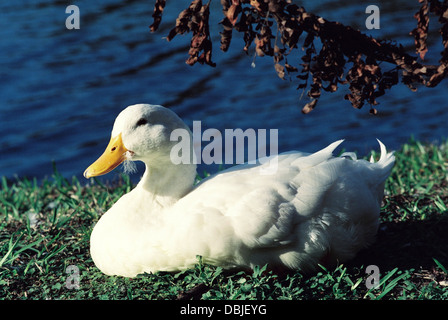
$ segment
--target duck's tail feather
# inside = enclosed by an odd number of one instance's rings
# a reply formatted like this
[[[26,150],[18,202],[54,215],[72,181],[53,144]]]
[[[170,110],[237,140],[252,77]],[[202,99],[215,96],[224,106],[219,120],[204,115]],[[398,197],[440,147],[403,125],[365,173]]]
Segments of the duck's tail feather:
[[[296,160],[292,163],[292,165],[296,165],[300,170],[315,166],[324,161],[327,160],[333,156],[333,152],[344,140],[345,139],[341,139],[330,144],[330,145],[323,149],[317,152],[304,157],[302,157]]]
[[[384,176],[381,178],[385,180],[390,174],[395,162],[395,159],[394,152],[387,152],[385,145],[378,139],[377,140],[380,146],[380,152],[381,150],[380,158],[376,163],[377,165],[381,167]],[[370,162],[374,163],[373,158],[372,156]]]
[[[394,152],[387,152],[385,145],[381,141],[377,139],[380,146],[380,150],[381,152],[379,160],[375,162],[372,156],[370,162],[370,173],[371,177],[369,184],[372,190],[376,193],[378,203],[380,204],[383,198],[384,194],[384,189],[385,183],[391,172],[395,162]],[[365,175],[370,174],[366,172]]]

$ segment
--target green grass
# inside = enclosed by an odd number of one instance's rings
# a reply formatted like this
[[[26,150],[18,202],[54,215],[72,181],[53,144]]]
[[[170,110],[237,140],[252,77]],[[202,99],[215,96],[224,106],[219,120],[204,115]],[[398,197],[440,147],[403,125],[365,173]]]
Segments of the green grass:
[[[95,267],[89,254],[89,237],[93,226],[103,212],[133,186],[125,176],[112,185],[104,185],[99,182],[85,187],[76,179],[68,180],[57,173],[43,182],[23,178],[11,181],[1,178],[0,205],[0,299],[282,299],[384,299],[448,299],[448,173],[448,141],[438,146],[422,144],[416,141],[411,141],[396,152],[397,162],[392,174],[386,185],[386,192],[381,217],[382,222],[376,243],[359,254],[354,260],[331,269],[322,268],[318,273],[311,275],[296,273],[278,275],[261,266],[252,272],[230,272],[218,267],[204,265],[199,257],[195,269],[177,273],[144,274],[132,279],[106,276]],[[369,289],[366,285],[369,279],[365,269],[370,265],[378,266],[380,273],[376,287]]]

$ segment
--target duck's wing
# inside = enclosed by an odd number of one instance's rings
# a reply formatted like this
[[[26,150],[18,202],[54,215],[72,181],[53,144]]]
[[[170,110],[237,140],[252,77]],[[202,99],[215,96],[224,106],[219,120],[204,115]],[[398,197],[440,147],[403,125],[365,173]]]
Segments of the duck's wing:
[[[256,164],[249,164],[239,165],[209,177],[197,185],[190,193],[180,200],[178,204],[189,210],[196,208],[216,208],[224,215],[231,217],[247,217],[252,220],[251,212],[262,214],[264,218],[256,219],[265,222],[272,221],[285,205],[284,202],[290,202],[295,208],[295,214],[299,216],[309,216],[316,208],[316,204],[320,202],[321,196],[329,187],[334,180],[334,176],[337,174],[335,164],[327,162],[333,158],[332,152],[343,140],[334,143],[318,152],[311,154],[296,152],[290,152],[266,159]],[[251,225],[255,224],[254,220]]]

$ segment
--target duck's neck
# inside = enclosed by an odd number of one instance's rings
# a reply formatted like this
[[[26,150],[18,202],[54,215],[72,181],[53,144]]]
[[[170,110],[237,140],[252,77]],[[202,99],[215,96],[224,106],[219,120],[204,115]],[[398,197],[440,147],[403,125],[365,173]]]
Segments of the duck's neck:
[[[137,187],[142,189],[149,193],[149,197],[153,200],[154,204],[163,207],[167,207],[172,205],[192,190],[192,189],[196,175],[196,165],[190,164],[182,164],[176,165],[170,162],[156,165],[150,164],[146,164],[146,169],[142,178]]]

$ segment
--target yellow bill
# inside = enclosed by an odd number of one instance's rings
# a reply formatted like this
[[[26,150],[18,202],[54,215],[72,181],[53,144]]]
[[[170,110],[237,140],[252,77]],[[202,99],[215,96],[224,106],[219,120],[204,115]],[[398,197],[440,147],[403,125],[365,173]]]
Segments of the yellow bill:
[[[102,155],[91,165],[85,170],[84,175],[85,178],[89,178],[105,174],[111,171],[123,162],[126,158],[125,153],[128,151],[123,144],[121,134],[121,132],[118,136],[112,137],[106,149]]]

